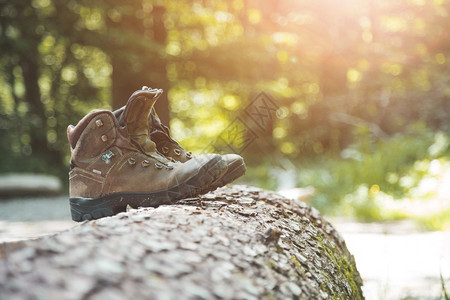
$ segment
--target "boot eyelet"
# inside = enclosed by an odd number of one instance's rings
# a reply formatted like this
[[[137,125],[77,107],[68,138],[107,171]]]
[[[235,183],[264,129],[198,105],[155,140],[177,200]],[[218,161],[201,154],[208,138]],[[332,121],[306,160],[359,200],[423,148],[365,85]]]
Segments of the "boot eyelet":
[[[155,167],[158,169],[162,169],[163,167],[163,165],[159,163],[155,163]]]
[[[167,165],[166,168],[169,170],[171,170],[175,168],[171,165]]]
[[[106,135],[102,135],[101,138],[103,142],[109,141],[108,140],[108,136]]]
[[[128,163],[131,165],[135,165],[136,161],[135,158],[132,157],[128,159]]]
[[[101,119],[98,119],[98,121],[97,119],[95,123],[97,127],[99,127],[103,126],[103,123]]]
[[[141,164],[142,166],[143,167],[147,167],[151,164],[150,163],[148,160],[144,160],[144,162],[143,160]]]
[[[161,149],[164,154],[170,153],[169,152],[169,148],[165,146],[163,147],[161,148],[163,149]]]
[[[192,153],[191,152],[187,152],[186,155],[186,157],[190,159],[191,157],[192,159]]]
[[[174,149],[174,151],[175,155],[180,156],[181,154],[181,150],[177,149]]]
[[[111,158],[115,155],[114,154],[112,151],[108,151],[108,152],[102,155],[102,160],[107,164],[109,164],[111,162]]]

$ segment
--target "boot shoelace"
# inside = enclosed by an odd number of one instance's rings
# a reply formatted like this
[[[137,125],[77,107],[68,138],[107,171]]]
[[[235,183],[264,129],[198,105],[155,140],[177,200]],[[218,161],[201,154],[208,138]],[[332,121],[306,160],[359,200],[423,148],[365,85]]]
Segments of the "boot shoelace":
[[[162,165],[168,169],[170,169],[170,170],[174,168],[171,161],[162,155],[156,150],[154,151],[156,152],[149,153],[145,152],[143,148],[137,143],[133,141],[131,141],[135,148],[145,155],[157,160],[157,163],[155,164],[158,168],[158,163]]]
[[[170,131],[168,127],[161,123],[161,122],[154,112],[155,112],[154,108],[150,116],[152,120],[152,128],[150,128],[150,135],[155,134],[153,133],[158,133],[162,134],[165,138],[167,143],[169,144],[179,151],[183,151],[185,152],[187,157],[190,158],[192,157],[192,153],[187,151],[177,142],[170,136]],[[158,152],[159,154],[172,160],[173,161],[174,159]]]
[[[170,135],[170,131],[168,127],[161,123],[161,122],[157,116],[156,112],[154,108],[152,108],[150,115],[152,122],[152,128],[150,128],[150,136],[153,131],[156,131],[163,134],[169,143],[175,147],[179,151],[184,151],[189,159],[192,158],[192,153],[188,152],[177,143]],[[158,159],[160,162],[165,164],[170,162],[174,163],[178,162],[171,157],[161,153],[156,149],[156,154],[164,160],[164,162]],[[159,96],[163,91],[162,89],[147,87],[149,86],[142,86],[141,90],[147,90],[151,92],[157,93]],[[178,155],[176,151],[173,151]]]
[[[160,163],[164,165],[165,167],[169,169],[173,169],[174,168],[172,164],[171,164],[172,162],[161,155],[157,152],[154,153],[156,154],[146,154],[149,156],[155,159]]]

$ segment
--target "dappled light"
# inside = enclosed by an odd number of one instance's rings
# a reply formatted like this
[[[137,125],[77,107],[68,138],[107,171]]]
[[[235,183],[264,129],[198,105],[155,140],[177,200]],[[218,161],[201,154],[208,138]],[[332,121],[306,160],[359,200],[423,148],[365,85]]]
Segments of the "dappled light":
[[[316,191],[310,202],[324,212],[351,215],[367,220],[402,218],[414,213],[399,209],[403,202],[439,198],[440,185],[448,185],[450,92],[449,24],[450,2],[446,0],[358,1],[264,1],[244,0],[222,1],[76,1],[62,2],[48,0],[5,1],[0,5],[0,98],[1,172],[26,171],[56,174],[65,180],[70,156],[65,129],[91,110],[100,108],[115,109],[124,105],[132,92],[144,85],[163,89],[164,93],[155,106],[163,122],[170,126],[172,135],[187,149],[197,154],[214,151],[235,151],[246,158],[249,170],[242,182],[273,189],[280,188],[280,178],[270,170],[277,168],[293,176],[292,187],[313,187]],[[261,91],[272,105],[266,111],[258,110]]]
[[[0,295],[81,299],[90,298],[187,298],[304,299],[328,298],[371,299],[449,299],[450,283],[450,35],[450,0],[69,0],[0,0],[0,244],[0,253]],[[19,241],[75,227],[70,231],[32,241]]]

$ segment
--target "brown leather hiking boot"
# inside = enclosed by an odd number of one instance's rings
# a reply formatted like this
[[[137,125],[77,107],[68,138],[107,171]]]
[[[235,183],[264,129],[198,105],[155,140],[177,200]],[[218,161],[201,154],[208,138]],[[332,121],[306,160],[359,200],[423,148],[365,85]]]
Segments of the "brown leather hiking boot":
[[[168,127],[162,124],[154,109],[152,109],[150,116],[146,119],[141,121],[148,122],[149,139],[156,144],[157,151],[168,159],[184,163],[196,158],[192,154],[181,147],[170,135]],[[212,191],[233,181],[246,173],[246,167],[243,158],[236,154],[228,154],[222,155],[222,159],[227,163],[227,171],[209,186],[204,189],[203,192]],[[134,141],[144,147],[145,145],[149,143],[148,139],[142,135],[140,138]],[[122,119],[124,114],[125,107],[114,111],[114,113],[118,119]],[[163,91],[159,89],[152,89],[159,93]],[[140,132],[143,132],[141,125]],[[150,151],[154,151],[152,147]],[[149,89],[148,87],[142,87],[144,88]]]
[[[205,155],[186,163],[177,163],[171,162],[155,153],[146,154],[135,146],[136,141],[140,141],[139,147],[146,149],[151,149],[152,143],[146,139],[135,130],[140,126],[126,128],[135,125],[134,110],[127,110],[124,116],[128,124],[120,127],[115,116],[108,110],[93,111],[87,115],[75,126],[68,126],[68,137],[72,150],[71,169],[69,173],[70,187],[70,204],[73,221],[79,221],[99,218],[112,215],[126,210],[127,205],[136,208],[142,206],[155,206],[171,203],[176,200],[196,195],[225,173],[228,167],[219,155]],[[129,101],[130,107],[137,109],[143,114],[139,117],[149,117],[143,111],[152,107],[148,102],[156,100],[155,91],[141,90],[134,93]],[[137,135],[130,135],[127,131],[132,131]]]

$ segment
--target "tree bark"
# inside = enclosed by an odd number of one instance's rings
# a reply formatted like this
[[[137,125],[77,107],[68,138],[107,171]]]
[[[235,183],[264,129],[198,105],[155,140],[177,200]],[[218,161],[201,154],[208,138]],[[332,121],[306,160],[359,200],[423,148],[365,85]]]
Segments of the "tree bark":
[[[119,109],[126,104],[129,98],[134,91],[141,88],[139,76],[136,76],[133,71],[130,67],[130,63],[127,58],[128,57],[115,53],[111,53],[111,62],[113,70],[111,78],[112,80],[112,106],[113,110]]]
[[[168,94],[170,86],[169,79],[168,81],[166,68],[167,66],[167,62],[165,57],[161,57],[155,61],[154,65],[156,76],[153,76],[152,84],[154,84],[154,87],[160,88],[164,90],[164,92],[155,104],[155,108],[159,117],[164,125],[169,126],[170,118],[170,110]],[[153,28],[155,41],[162,45],[164,50],[167,42],[167,31],[164,24],[164,20],[165,8],[161,6],[155,6],[153,9]]]
[[[276,193],[250,187],[234,187],[221,189],[197,198],[185,199],[174,204],[152,208],[132,209],[116,216],[85,223],[72,229],[55,235],[24,242],[0,245],[0,293],[6,299],[30,299],[34,297],[68,299],[271,299],[363,299],[361,288],[362,282],[353,258],[340,235],[315,209],[308,207],[305,203],[288,200]]]
[[[37,45],[33,45],[36,46],[28,49],[28,53],[21,53],[20,62],[20,66],[22,70],[25,89],[24,101],[28,104],[27,122],[29,122],[30,146],[33,154],[46,160],[47,165],[58,165],[62,163],[62,155],[60,151],[53,149],[49,149],[47,145],[47,119],[44,105],[41,100],[41,95],[38,83],[40,74],[37,59],[39,56],[37,50]]]

